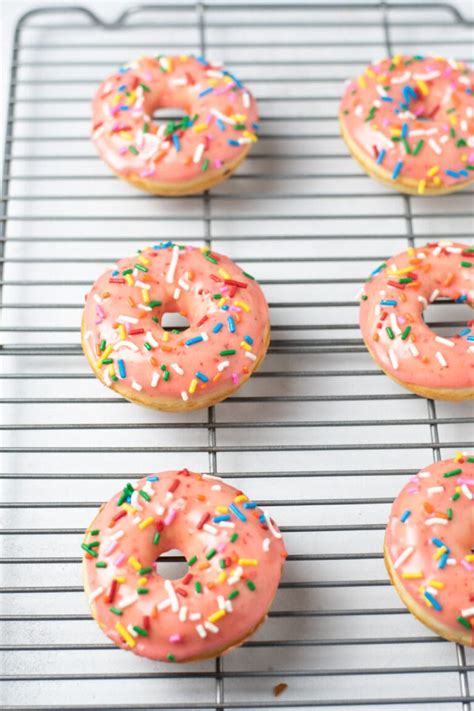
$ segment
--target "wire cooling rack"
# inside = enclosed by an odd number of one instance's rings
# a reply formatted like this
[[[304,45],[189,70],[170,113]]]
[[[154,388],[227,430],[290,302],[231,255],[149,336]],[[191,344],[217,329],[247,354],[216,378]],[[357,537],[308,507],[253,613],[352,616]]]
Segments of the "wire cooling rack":
[[[382,535],[390,503],[406,478],[428,462],[469,446],[472,437],[473,405],[425,401],[402,390],[380,373],[364,349],[357,326],[356,292],[369,271],[388,255],[439,236],[467,240],[472,232],[472,191],[437,200],[405,197],[382,188],[362,174],[339,139],[336,115],[344,80],[372,60],[394,52],[443,54],[470,61],[472,28],[451,5],[310,5],[200,4],[181,7],[165,3],[129,9],[109,26],[86,8],[40,9],[24,17],[15,31],[2,196],[3,312],[1,360],[2,476],[0,587],[1,702],[5,711],[35,709],[114,709],[383,708],[469,711],[472,700],[474,655],[433,635],[408,614],[388,582],[382,559]],[[97,506],[130,479],[162,469],[185,467],[223,475],[270,508],[282,526],[290,556],[269,621],[250,642],[220,660],[180,666],[156,664],[115,649],[90,618],[81,583],[79,543]],[[91,374],[78,344],[82,297],[97,274],[117,258],[152,240],[167,239],[210,245],[236,259],[259,278],[271,304],[272,344],[263,368],[236,395],[214,409],[186,415],[151,412],[129,404],[102,387]],[[90,96],[98,82],[125,60],[155,52],[198,52],[222,60],[248,83],[261,105],[262,138],[236,176],[204,196],[162,200],[141,194],[111,176],[88,142]],[[463,305],[431,306],[426,318],[445,334],[469,316]],[[289,686],[276,698],[272,689],[281,682]],[[165,565],[179,566],[174,556]]]

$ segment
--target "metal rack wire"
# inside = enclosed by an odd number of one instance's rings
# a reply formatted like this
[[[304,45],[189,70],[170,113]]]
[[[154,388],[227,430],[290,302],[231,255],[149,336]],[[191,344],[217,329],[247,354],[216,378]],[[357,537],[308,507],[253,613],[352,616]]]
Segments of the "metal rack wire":
[[[398,389],[374,367],[358,335],[355,293],[372,265],[409,245],[448,235],[465,241],[472,232],[472,191],[435,201],[390,194],[364,177],[339,141],[336,114],[343,81],[376,57],[397,51],[435,52],[469,60],[471,25],[449,3],[383,4],[358,5],[206,3],[131,7],[109,26],[86,8],[39,9],[20,20],[14,39],[0,221],[2,310],[1,395],[2,434],[0,600],[0,698],[5,711],[95,709],[383,708],[471,711],[474,654],[433,636],[405,611],[389,584],[382,562],[381,543],[388,507],[404,479],[428,461],[470,445],[473,415],[470,405],[425,401]],[[91,621],[81,587],[79,541],[94,509],[127,479],[174,465],[221,473],[273,509],[284,530],[290,554],[284,578],[268,623],[242,648],[217,661],[181,667],[159,665],[116,651]],[[102,266],[147,241],[171,237],[183,242],[206,243],[246,265],[260,279],[271,303],[273,339],[264,367],[237,395],[215,408],[186,417],[141,411],[103,389],[89,372],[79,347],[79,323],[82,295]],[[158,49],[218,56],[246,80],[260,100],[263,138],[236,176],[204,196],[171,201],[138,194],[109,175],[88,142],[89,98],[98,80],[134,54]],[[464,316],[461,306],[444,304],[429,310],[430,323],[449,332]],[[280,681],[289,686],[277,699],[271,690]]]

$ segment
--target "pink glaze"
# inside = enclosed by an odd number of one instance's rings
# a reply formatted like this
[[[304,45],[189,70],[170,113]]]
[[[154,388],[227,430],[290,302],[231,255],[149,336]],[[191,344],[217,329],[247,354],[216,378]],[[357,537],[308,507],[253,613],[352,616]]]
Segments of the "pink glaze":
[[[256,140],[257,109],[253,97],[238,79],[218,65],[190,56],[177,57],[141,58],[123,67],[100,85],[92,102],[92,138],[101,157],[115,173],[125,177],[140,177],[159,182],[176,183],[189,181],[232,162]],[[188,118],[187,126],[166,122],[159,125],[152,122],[153,111],[164,108],[183,108]]]
[[[474,303],[474,251],[467,246],[446,240],[419,248],[409,250],[390,259],[383,268],[374,271],[371,279],[363,288],[360,309],[360,326],[365,343],[382,369],[401,381],[414,385],[433,388],[468,389],[474,387],[474,330],[471,322],[456,335],[448,338],[440,337],[423,322],[422,312],[428,303],[444,298]]]
[[[433,619],[450,628],[457,633],[465,628],[471,631],[471,645],[474,646],[474,632],[471,625],[474,620],[474,557],[471,552],[474,541],[474,456],[460,455],[453,459],[437,462],[424,469],[404,487],[392,506],[385,537],[385,544],[393,566],[405,590],[421,605],[426,605]],[[434,598],[440,609],[431,604],[425,593]]]
[[[426,185],[452,185],[472,180],[474,167],[474,74],[461,62],[439,58],[416,59],[398,56],[391,59],[386,59],[368,67],[358,79],[349,82],[342,98],[340,110],[341,120],[349,133],[363,151],[383,168],[391,173],[394,180],[407,178],[418,181],[418,192],[423,193]],[[401,163],[398,174],[396,168]]]
[[[277,590],[286,553],[279,530],[273,521],[244,495],[217,477],[184,471],[168,471],[141,480],[113,497],[101,510],[86,533],[83,545],[85,584],[94,616],[105,633],[114,643],[139,655],[158,660],[183,662],[214,655],[238,644],[263,621]],[[156,558],[173,549],[180,549],[188,562],[188,573],[181,579],[166,581],[160,575]]]
[[[259,285],[227,257],[206,250],[167,243],[147,248],[137,255],[120,260],[115,269],[109,269],[96,281],[87,297],[83,317],[83,342],[86,353],[105,383],[131,400],[143,396],[178,400],[183,408],[193,406],[193,400],[205,390],[206,397],[219,394],[226,395],[238,387],[242,379],[249,375],[265,352],[269,326],[268,306]],[[178,312],[188,317],[191,326],[185,331],[177,334],[165,331],[160,326],[162,313]],[[101,363],[111,358],[113,363]]]

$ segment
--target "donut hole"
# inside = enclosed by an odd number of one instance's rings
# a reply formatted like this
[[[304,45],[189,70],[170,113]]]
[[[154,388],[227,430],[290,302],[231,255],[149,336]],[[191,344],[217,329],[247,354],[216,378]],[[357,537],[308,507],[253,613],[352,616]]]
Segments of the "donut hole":
[[[178,549],[173,549],[161,554],[159,558],[156,561],[157,565],[156,566],[157,573],[165,579],[172,580],[177,580],[183,578],[189,570],[187,561],[182,551]]]
[[[181,120],[189,115],[187,111],[183,108],[179,107],[157,107],[153,112],[152,116],[152,120],[156,125],[163,124],[168,124],[172,122],[179,123]]]
[[[176,332],[180,333],[186,330],[190,327],[190,323],[186,317],[181,314],[177,312],[168,312],[163,313],[161,320],[161,328],[166,331]]]
[[[465,328],[468,323],[474,320],[474,311],[467,303],[458,303],[446,300],[437,300],[424,309],[423,314],[423,318],[426,324],[437,334],[444,337],[452,337],[458,334],[461,329]]]

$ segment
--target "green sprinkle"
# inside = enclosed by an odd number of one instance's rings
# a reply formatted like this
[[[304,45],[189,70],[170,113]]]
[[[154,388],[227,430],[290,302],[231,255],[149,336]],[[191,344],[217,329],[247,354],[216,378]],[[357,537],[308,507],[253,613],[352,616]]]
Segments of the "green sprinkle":
[[[474,463],[474,457],[466,457],[466,461],[472,463]],[[468,251],[470,251],[469,249]]]
[[[240,130],[244,130],[246,128],[245,124],[234,124],[234,129]]]
[[[410,283],[414,280],[412,278],[408,277],[404,277],[399,280],[399,283],[402,284]]]
[[[157,545],[159,543],[160,537],[161,536],[160,532],[155,532],[153,539],[153,545]]]
[[[411,154],[412,152],[410,147],[406,138],[402,138],[402,142],[404,146],[405,150],[407,154]]]
[[[459,492],[455,492],[451,497],[452,501],[455,501],[459,499],[460,498],[460,494]]]
[[[464,138],[460,138],[456,143],[456,146],[459,147],[466,146],[467,144],[467,143]]]
[[[385,329],[389,338],[393,340],[395,337],[393,331],[391,327],[386,327],[386,329]]]
[[[169,380],[170,376],[170,372],[167,370],[164,372],[163,379],[165,382]]]
[[[176,662],[176,658],[173,654],[169,653],[167,655],[167,661],[172,662]]]
[[[373,119],[376,111],[378,107],[372,106],[369,111],[366,118],[365,117],[365,122],[367,122]]]
[[[238,533],[233,533],[231,537],[230,538],[230,542],[232,542],[232,543],[236,541],[238,537]]]
[[[222,298],[222,294],[218,293],[219,294],[214,294],[212,298],[215,299],[220,299]]]
[[[153,568],[151,567],[144,567],[139,570],[139,574],[141,575],[145,575],[153,572]]]
[[[203,163],[201,167],[201,172],[205,172],[207,169],[209,165],[209,160],[206,158]]]
[[[451,107],[445,111],[447,112],[445,113],[450,114],[456,111],[455,107]]]
[[[407,326],[401,335],[401,339],[404,340],[407,338],[411,330],[411,326]]]
[[[104,339],[102,339],[100,343],[100,350],[103,351],[105,350],[106,346],[106,340]]]
[[[90,555],[95,558],[99,557],[97,551],[95,551],[87,545],[83,543],[81,544],[81,548],[87,552]]]
[[[110,364],[113,363],[113,359],[111,358],[105,358],[107,359],[102,359],[101,363],[104,365]]]
[[[148,350],[150,351],[152,348],[151,344],[149,344],[149,343],[145,341],[144,343],[144,347]]]
[[[255,591],[256,589],[256,585],[251,580],[247,580],[246,582],[247,586],[251,591]]]
[[[401,137],[399,136],[392,136],[391,138],[392,142],[399,142],[401,141]]]
[[[139,83],[139,85],[145,92],[149,92],[151,91],[150,87],[143,83]]]
[[[188,566],[190,567],[196,563],[198,559],[196,555],[195,555],[190,558],[188,562]]]
[[[462,469],[460,468],[445,472],[443,475],[444,478],[448,478],[452,476],[455,476],[462,473]]]
[[[194,586],[197,593],[200,594],[202,593],[202,586],[200,582],[198,581],[196,581]]]
[[[95,536],[99,535],[100,531],[99,529],[95,529],[91,531],[90,534],[91,535]]]
[[[248,273],[244,271],[242,271],[242,274],[247,277],[253,280],[255,280],[255,277],[254,277]]]
[[[96,563],[95,567],[98,568],[107,568],[107,563],[103,561],[100,561]]]
[[[133,273],[133,269],[132,268],[128,268],[122,272],[122,275],[125,276]]]
[[[219,565],[221,569],[225,569],[226,566],[225,559],[220,559],[219,564]]]
[[[472,262],[462,261],[461,264],[462,267],[470,267],[472,266]]]
[[[114,614],[115,614],[119,616],[123,615],[123,611],[118,608],[114,607],[110,607],[109,610],[110,611]]]
[[[219,353],[220,356],[225,356],[232,355],[236,354],[237,351],[234,349],[227,349],[229,350],[224,350]]]
[[[148,272],[148,268],[138,263],[134,264],[134,267],[139,270],[143,272]]]
[[[155,316],[154,315],[151,317],[152,319],[155,323],[159,323],[159,319]]]
[[[138,594],[141,595],[147,594],[149,593],[149,589],[147,588],[138,588],[137,591]]]
[[[218,551],[214,548],[213,547],[206,555],[206,559],[208,560],[212,559],[217,552]]]
[[[460,617],[457,617],[457,621],[462,625],[468,629],[471,630],[471,626],[468,620],[462,616],[458,616]]]
[[[163,363],[160,367],[160,368],[162,371],[166,371],[167,370],[167,366],[164,364]]]
[[[162,301],[153,300],[155,301],[149,301],[149,306],[152,308],[157,307],[162,305]]]
[[[474,169],[474,165],[472,164],[466,164],[465,167],[466,168],[469,170],[473,171]]]
[[[425,142],[423,139],[420,139],[413,150],[413,155],[415,155],[415,156],[419,153]]]
[[[139,490],[139,494],[147,501],[149,502],[151,499],[150,495],[146,492],[143,490]]]
[[[450,128],[450,136],[453,138],[455,138],[456,134],[456,132],[454,128]]]
[[[147,122],[145,122],[143,126],[143,133],[145,134],[149,132],[149,123]]]
[[[447,510],[448,520],[452,520],[453,516],[453,512],[451,508],[448,508]]]
[[[169,122],[167,125],[165,132],[166,135],[169,135],[174,132],[175,128],[175,126],[174,122]]]
[[[361,297],[362,302],[363,301],[366,301],[368,298],[369,297],[365,294],[364,293]]]
[[[133,146],[129,146],[128,149],[132,154],[137,155],[139,154],[139,151]]]
[[[209,261],[214,264],[218,264],[218,261],[209,255],[205,255],[205,258]]]
[[[143,637],[145,637],[149,636],[149,635],[148,631],[144,629],[137,625],[135,625],[131,628],[138,634]]]
[[[91,548],[99,547],[100,543],[99,541],[93,541],[95,542],[91,542],[87,545]]]
[[[228,596],[228,599],[232,600],[233,599],[239,595],[239,590],[236,589],[232,591],[231,592]]]

